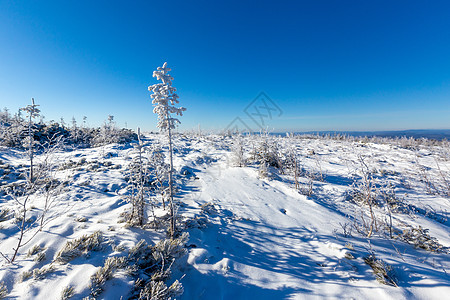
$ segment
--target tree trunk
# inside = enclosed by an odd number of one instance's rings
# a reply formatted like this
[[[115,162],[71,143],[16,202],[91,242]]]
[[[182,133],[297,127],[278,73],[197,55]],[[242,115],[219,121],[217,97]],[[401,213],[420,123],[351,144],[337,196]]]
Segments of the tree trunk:
[[[29,184],[33,183],[33,160],[34,156],[33,149],[34,136],[32,136],[32,132],[31,128],[32,124],[32,113],[30,112],[28,128],[29,140],[29,149],[30,167],[30,173],[29,177],[30,182]]]
[[[175,235],[175,216],[173,198],[173,157],[172,140],[172,136],[171,132],[170,123],[169,125],[168,131],[169,147],[170,166],[169,168],[169,196],[170,216],[171,220],[170,225],[170,236],[173,238]]]

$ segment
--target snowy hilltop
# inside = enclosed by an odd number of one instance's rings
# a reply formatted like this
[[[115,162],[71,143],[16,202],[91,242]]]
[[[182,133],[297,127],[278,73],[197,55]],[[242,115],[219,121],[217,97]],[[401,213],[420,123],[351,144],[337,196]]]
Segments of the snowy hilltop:
[[[440,299],[450,293],[449,263],[450,149],[447,141],[376,138],[354,138],[338,136],[289,135],[285,136],[224,134],[219,135],[173,133],[173,164],[175,233],[171,233],[171,212],[167,202],[167,180],[168,146],[165,134],[145,133],[119,143],[106,141],[96,146],[77,146],[62,143],[35,151],[33,185],[29,186],[29,148],[1,146],[0,151],[0,251],[2,255],[0,274],[0,298],[11,299],[190,299],[304,299],[327,298],[384,299]],[[136,223],[133,214],[134,200],[140,191],[144,202],[142,223]],[[135,168],[140,154],[142,168]]]

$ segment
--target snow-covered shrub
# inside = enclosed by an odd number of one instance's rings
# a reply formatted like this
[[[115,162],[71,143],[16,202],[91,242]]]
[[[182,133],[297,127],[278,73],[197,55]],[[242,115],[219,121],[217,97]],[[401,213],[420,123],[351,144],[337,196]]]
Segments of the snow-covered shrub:
[[[30,257],[35,256],[33,260],[36,262],[40,262],[44,260],[45,260],[46,256],[45,251],[44,253],[45,248],[43,248],[38,245],[34,245],[33,247],[29,249],[27,253],[27,257]]]
[[[162,281],[152,281],[154,280],[148,282],[140,292],[138,299],[141,300],[169,300],[179,296],[183,293],[184,290],[182,284],[177,280],[169,287]]]
[[[198,229],[206,228],[208,222],[206,217],[202,215],[197,215],[192,218],[187,218],[184,223],[184,227],[188,229],[191,228],[200,228]]]
[[[112,248],[114,252],[122,252],[126,249],[124,245],[122,244],[118,244],[120,245],[112,245]]]
[[[93,234],[89,235],[84,235],[79,238],[66,242],[62,249],[56,253],[54,261],[65,264],[78,257],[91,251],[100,251],[104,249],[105,245],[105,241],[101,232],[96,230]]]
[[[406,203],[404,199],[397,196],[394,185],[390,182],[381,182],[377,191],[377,195],[379,199],[376,203],[378,205],[382,205],[384,206],[393,212],[408,214],[411,212],[411,207]]]
[[[42,251],[44,249],[39,245],[34,245],[33,247],[29,249],[27,253],[27,257],[30,257]]]
[[[151,281],[166,281],[171,275],[171,265],[173,264],[170,264],[169,267],[164,268],[164,264],[163,266],[160,270],[156,270],[152,275],[151,277]]]
[[[6,285],[5,286],[4,282],[0,281],[0,299],[6,299],[7,295],[8,295],[8,291]]]
[[[25,271],[20,274],[19,278],[19,282],[23,282],[33,277],[33,279],[37,280],[41,280],[45,278],[48,274],[52,273],[55,269],[56,268],[52,265],[48,265],[50,266],[45,266],[39,269],[39,268],[34,269],[29,271]]]
[[[0,145],[11,147],[17,147],[21,145],[21,138],[24,136],[26,127],[24,122],[21,116],[21,111],[20,111],[12,117],[7,109],[5,108],[4,112],[0,112]]]
[[[169,73],[171,70],[165,61],[162,67],[158,67],[156,71],[154,71],[152,76],[163,82],[155,84],[148,87],[148,90],[153,93],[151,96],[154,107],[153,112],[158,115],[158,122],[157,127],[162,131],[167,133],[169,148],[169,160],[170,164],[169,169],[169,178],[168,182],[169,188],[169,201],[171,221],[170,235],[174,238],[176,230],[175,211],[173,196],[174,196],[173,181],[173,159],[172,136],[172,131],[180,121],[171,115],[174,114],[181,116],[186,109],[183,107],[176,107],[175,104],[179,103],[179,97],[176,93],[176,88],[172,86],[173,77]]]
[[[402,233],[398,237],[402,240],[409,244],[414,245],[414,247],[423,249],[432,252],[438,252],[449,253],[449,248],[442,245],[438,241],[435,237],[430,236],[429,229],[422,228],[421,226],[416,227],[408,226],[408,228],[404,229]]]
[[[91,282],[90,281],[91,296],[96,297],[103,291],[103,287],[107,280],[111,279],[117,269],[124,268],[127,264],[126,257],[108,257],[105,262],[103,266],[96,271],[90,278]]]
[[[105,121],[102,127],[98,128],[93,131],[89,132],[88,130],[84,130],[85,134],[91,135],[90,141],[93,146],[99,146],[114,143],[127,143],[132,141],[136,139],[136,134],[132,130],[123,128],[118,130],[114,121],[114,116],[110,115],[108,117],[108,121]]]
[[[216,215],[218,212],[213,203],[208,202],[200,206],[201,210],[202,213],[212,215]]]
[[[67,160],[69,161],[61,162],[59,165],[58,170],[63,170],[74,169],[81,170],[81,166],[82,167],[87,164],[87,162],[85,158],[83,158],[78,161],[75,161],[71,159]]]
[[[185,245],[190,235],[186,232],[184,232],[181,236],[175,239],[165,239],[157,243],[154,248],[153,256],[156,261],[161,263],[165,262],[169,262],[186,254]]]
[[[232,157],[232,164],[235,166],[240,167],[244,167],[246,164],[245,152],[244,143],[242,136],[240,134],[236,134],[233,136]]]
[[[416,140],[412,137],[408,137],[404,136],[397,140],[397,144],[402,148],[414,150],[417,149],[418,144]]]
[[[104,145],[118,142],[118,135],[114,120],[114,116],[110,115],[108,117],[108,121],[105,121],[102,127],[99,129],[98,134],[95,135],[93,139],[93,144],[96,146]]]
[[[306,179],[306,184],[300,187],[299,191],[302,195],[311,196],[313,195],[314,191],[314,181],[316,177],[315,176],[313,172],[306,170],[305,171],[304,169],[303,174]]]
[[[66,144],[71,144],[74,142],[70,138],[70,134],[68,130],[57,123],[43,124],[45,123],[35,124],[36,130],[34,135],[34,139],[38,145],[39,149],[39,145],[50,144],[57,138],[64,139]]]
[[[378,281],[383,284],[398,287],[398,280],[397,280],[395,272],[392,266],[388,264],[381,259],[377,258],[374,253],[370,254],[364,258],[364,262],[369,265],[372,269],[376,277],[377,281]]]
[[[89,220],[84,216],[79,216],[75,218],[75,221],[82,223],[86,222]]]
[[[136,245],[131,248],[128,254],[128,261],[132,264],[136,265],[137,267],[141,269],[145,269],[154,264],[153,251],[152,247],[148,245],[145,241],[146,240],[140,240]]]
[[[140,269],[145,276],[137,278],[135,282],[135,290],[129,299],[167,299],[181,294],[183,290],[181,284],[177,281],[168,288],[164,282],[170,277],[172,263],[178,258],[186,254],[185,244],[188,238],[188,233],[184,233],[178,239],[167,239],[159,241],[154,247],[149,247],[143,239],[135,245],[129,252],[127,259],[129,265],[127,269],[137,276]]]
[[[135,284],[135,290],[129,299],[167,299],[181,294],[183,290],[181,284],[177,281],[168,288],[163,281],[167,280],[171,273],[171,267],[175,259],[187,253],[184,247],[188,237],[187,232],[177,239],[163,240],[153,247],[149,246],[143,239],[130,249],[127,256],[107,258],[103,266],[96,271],[91,277],[90,288],[92,297],[97,297],[102,293],[105,282],[113,277],[115,272],[121,269],[125,269],[129,275],[137,277]]]
[[[265,178],[270,178],[272,175],[272,168],[278,169],[280,173],[283,173],[283,165],[282,158],[280,154],[280,146],[277,141],[274,137],[270,136],[267,131],[259,136],[255,146],[253,148],[250,153],[253,162],[257,163],[259,167],[259,173],[260,177]]]
[[[11,210],[8,208],[0,208],[0,222],[3,222],[9,220],[13,215],[11,214]]]
[[[18,282],[23,282],[31,278],[33,274],[33,272],[31,271],[24,271],[19,275]]]
[[[36,262],[40,262],[45,260],[46,258],[46,253],[44,252],[38,252],[40,253],[36,254],[35,258],[33,260]]]
[[[74,288],[71,286],[66,286],[61,292],[60,300],[67,300],[73,297],[75,294]]]
[[[288,171],[292,176],[294,180],[295,187],[296,191],[300,189],[299,177],[301,173],[300,161],[299,160],[297,153],[297,149],[295,143],[293,134],[288,136],[289,140],[289,145],[286,146],[287,149],[285,150],[284,157],[284,169]],[[312,190],[311,188],[311,192],[312,194]]]
[[[361,180],[354,183],[351,191],[349,191],[346,198],[352,202],[358,204],[362,209],[366,206],[369,210],[369,215],[370,221],[366,222],[366,221],[361,213],[361,220],[363,224],[363,229],[365,230],[367,237],[370,237],[374,231],[378,231],[377,218],[375,214],[374,208],[377,204],[377,187],[373,173],[369,168],[365,161],[365,158],[361,155],[358,156],[361,166],[360,170],[361,174]]]
[[[50,266],[45,266],[39,269],[34,269],[33,272],[33,278],[36,280],[41,280],[45,278],[48,274],[53,272],[55,269],[56,268],[52,265],[48,265]]]
[[[365,186],[365,183],[354,182],[352,185],[350,190],[345,193],[346,200],[359,206],[370,205],[374,206],[378,206],[378,203],[376,195],[376,188],[374,184],[369,187]]]

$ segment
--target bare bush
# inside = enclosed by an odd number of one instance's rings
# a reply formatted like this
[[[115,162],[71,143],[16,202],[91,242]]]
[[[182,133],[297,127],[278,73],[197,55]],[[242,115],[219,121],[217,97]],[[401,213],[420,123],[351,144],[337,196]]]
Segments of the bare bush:
[[[51,209],[59,202],[57,197],[61,192],[64,184],[55,179],[54,173],[56,169],[55,154],[60,148],[62,141],[61,137],[55,137],[49,144],[43,147],[42,153],[39,157],[35,157],[34,150],[28,150],[29,171],[22,174],[22,178],[26,178],[25,182],[19,180],[15,185],[6,190],[7,195],[16,203],[14,214],[18,222],[19,234],[17,243],[11,258],[6,258],[10,263],[14,262],[21,248],[29,243],[45,226],[49,221],[58,216],[57,214],[50,215]],[[31,217],[29,216],[34,205],[34,203],[38,203],[38,211]],[[8,216],[5,212],[4,219]]]

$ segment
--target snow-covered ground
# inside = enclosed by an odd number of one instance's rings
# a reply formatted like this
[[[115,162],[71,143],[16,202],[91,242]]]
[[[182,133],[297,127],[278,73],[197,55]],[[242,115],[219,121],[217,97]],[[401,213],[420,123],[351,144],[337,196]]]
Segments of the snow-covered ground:
[[[177,172],[180,225],[185,224],[190,237],[186,245],[189,253],[175,262],[169,284],[179,278],[185,290],[180,299],[312,299],[316,298],[393,299],[443,299],[450,294],[450,262],[447,248],[450,244],[448,213],[450,206],[448,184],[450,180],[450,150],[447,143],[433,146],[400,147],[401,145],[318,138],[268,138],[271,144],[277,144],[280,152],[294,148],[301,168],[300,191],[296,190],[292,173],[271,168],[271,178],[262,178],[251,155],[263,138],[242,137],[247,163],[246,167],[235,167],[233,149],[237,138],[212,135],[200,136],[179,136],[175,141],[175,164]],[[90,294],[90,279],[108,257],[122,256],[142,238],[152,245],[166,237],[164,229],[135,228],[119,222],[122,213],[131,206],[124,200],[127,193],[126,168],[133,154],[131,146],[114,144],[96,148],[59,152],[53,158],[61,166],[54,176],[68,183],[48,212],[49,222],[22,250],[13,265],[1,260],[0,279],[5,285],[10,299],[59,299],[63,289],[70,286],[75,290],[72,299],[82,299]],[[364,170],[370,172],[374,190],[378,192],[387,189],[394,191],[398,205],[392,208],[393,238],[389,238],[387,205],[380,204],[374,208],[378,230],[369,237],[360,224],[371,221],[368,207],[352,201],[350,196],[364,180]],[[91,251],[64,264],[51,261],[67,241],[97,232],[103,233],[105,245],[100,251]],[[126,299],[134,284],[132,275],[117,271],[97,299]],[[15,181],[15,171],[27,163],[21,151],[1,148],[0,158],[4,171],[0,173],[2,186]],[[19,233],[15,218],[6,219],[0,223],[0,251],[10,258]],[[437,252],[427,251],[407,243],[402,234],[419,226],[429,230],[426,242],[443,247]],[[377,281],[372,268],[364,261],[371,254],[393,267],[388,276],[394,277],[394,284],[384,285]],[[53,265],[52,271],[40,278],[20,279],[24,272]],[[45,249],[45,258],[37,263],[34,256],[27,257],[27,251],[37,244]],[[17,209],[17,204],[5,195],[1,195],[0,202],[1,211]],[[146,139],[151,143],[165,140],[162,136],[149,134]],[[29,212],[39,211],[43,199],[34,199],[34,208]],[[156,216],[164,215],[161,204],[157,203]]]

